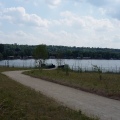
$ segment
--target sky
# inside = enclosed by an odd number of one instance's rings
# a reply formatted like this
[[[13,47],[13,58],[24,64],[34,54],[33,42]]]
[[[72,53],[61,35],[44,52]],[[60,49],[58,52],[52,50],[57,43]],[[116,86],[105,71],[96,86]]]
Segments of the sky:
[[[5,44],[13,44],[15,43],[25,45],[23,44],[34,45],[42,44],[51,45],[75,46],[80,47],[90,47],[111,48],[115,48],[120,49],[120,0],[9,0],[0,0],[0,43]]]

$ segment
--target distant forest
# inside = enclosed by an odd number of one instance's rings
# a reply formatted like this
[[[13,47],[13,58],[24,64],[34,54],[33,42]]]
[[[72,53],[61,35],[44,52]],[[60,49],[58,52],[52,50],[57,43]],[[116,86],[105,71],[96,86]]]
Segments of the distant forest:
[[[49,58],[56,58],[60,57],[58,58],[69,59],[120,59],[120,49],[101,48],[97,48],[83,47],[76,47],[60,46],[56,46],[51,45],[47,46],[47,47]],[[12,58],[14,59],[19,58],[23,59],[32,58],[33,54],[33,52],[36,47],[35,45],[25,45],[9,44],[0,44],[0,59],[10,59],[8,58],[12,59]]]

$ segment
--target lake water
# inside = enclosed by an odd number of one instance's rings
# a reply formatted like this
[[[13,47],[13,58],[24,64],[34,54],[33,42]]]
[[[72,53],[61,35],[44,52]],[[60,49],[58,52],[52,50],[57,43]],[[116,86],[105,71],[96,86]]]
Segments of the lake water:
[[[120,60],[92,60],[94,59],[87,60],[83,60],[67,59],[62,59],[62,63],[65,64],[67,64],[71,67],[69,68],[77,69],[78,67],[78,66],[83,69],[86,70],[91,70],[93,67],[93,65],[96,65],[102,69],[104,70],[102,71],[117,71],[115,72],[119,71],[120,73]],[[0,66],[7,66],[8,63],[10,65],[8,66],[15,67],[35,67],[35,61],[34,59],[30,59],[24,60],[19,59],[15,60],[4,60],[0,61]],[[46,63],[49,64],[55,64],[57,67],[57,63],[56,59],[50,59],[46,60]]]

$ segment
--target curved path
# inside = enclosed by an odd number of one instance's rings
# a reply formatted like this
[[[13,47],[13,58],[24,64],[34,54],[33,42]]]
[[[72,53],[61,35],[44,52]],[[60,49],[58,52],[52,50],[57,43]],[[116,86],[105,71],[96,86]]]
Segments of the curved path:
[[[14,80],[23,84],[43,93],[43,94],[55,99],[55,100],[68,107],[77,110],[82,110],[82,112],[90,116],[96,116],[102,120],[120,120],[120,101],[110,99],[96,95],[89,93],[78,90],[68,87],[42,80],[41,79],[33,78],[29,76],[21,74],[24,71],[11,71],[2,73],[8,76]]]

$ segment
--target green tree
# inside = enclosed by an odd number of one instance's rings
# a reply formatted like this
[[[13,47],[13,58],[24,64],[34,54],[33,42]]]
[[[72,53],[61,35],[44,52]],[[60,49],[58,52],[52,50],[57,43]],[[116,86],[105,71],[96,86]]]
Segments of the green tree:
[[[41,65],[44,64],[46,59],[48,58],[48,53],[46,45],[45,45],[41,44],[43,45],[38,45],[34,51],[33,55],[36,60],[37,60],[39,64],[39,68],[43,66]]]
[[[63,65],[64,60],[63,59],[63,55],[61,51],[59,49],[57,52],[56,58],[57,66],[59,66]]]
[[[4,49],[4,45],[2,44],[0,44],[0,53],[3,53]]]
[[[0,61],[3,57],[3,56],[0,52]]]

